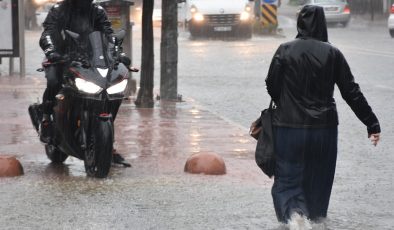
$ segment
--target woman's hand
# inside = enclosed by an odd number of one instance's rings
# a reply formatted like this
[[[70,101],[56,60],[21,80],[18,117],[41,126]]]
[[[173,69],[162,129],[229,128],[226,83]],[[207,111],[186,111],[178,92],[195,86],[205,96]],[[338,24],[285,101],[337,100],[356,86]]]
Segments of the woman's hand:
[[[371,134],[370,133],[369,138],[374,146],[376,146],[378,143],[380,139],[380,133],[374,133],[376,134]]]

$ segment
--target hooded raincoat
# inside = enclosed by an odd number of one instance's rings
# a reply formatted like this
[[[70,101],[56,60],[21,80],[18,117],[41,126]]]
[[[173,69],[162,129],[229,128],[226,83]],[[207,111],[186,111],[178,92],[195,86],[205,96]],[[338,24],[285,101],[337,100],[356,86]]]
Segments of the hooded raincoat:
[[[266,81],[267,89],[277,107],[275,111],[273,121],[275,138],[276,165],[272,193],[275,210],[279,221],[286,223],[294,212],[301,214],[313,220],[326,217],[335,171],[337,152],[337,132],[338,118],[335,101],[333,97],[335,84],[337,85],[343,98],[359,118],[367,127],[368,134],[380,133],[380,126],[377,118],[368,104],[353,76],[346,60],[341,52],[328,42],[327,29],[323,8],[316,6],[305,6],[300,12],[297,23],[298,34],[295,40],[280,45],[273,58]]]
[[[335,47],[328,42],[327,30],[324,12],[321,7],[311,6],[306,6],[301,10],[297,23],[298,34],[296,39],[290,42],[280,45],[273,58],[266,81],[267,88],[268,92],[277,105],[276,112],[274,118],[274,125],[283,127],[304,128],[317,128],[334,127],[338,125],[338,118],[335,101],[333,97],[335,84],[337,85],[343,98],[351,108],[359,119],[367,126],[368,133],[379,133],[380,129],[379,122],[362,93],[359,86],[355,81],[348,64],[342,53]]]

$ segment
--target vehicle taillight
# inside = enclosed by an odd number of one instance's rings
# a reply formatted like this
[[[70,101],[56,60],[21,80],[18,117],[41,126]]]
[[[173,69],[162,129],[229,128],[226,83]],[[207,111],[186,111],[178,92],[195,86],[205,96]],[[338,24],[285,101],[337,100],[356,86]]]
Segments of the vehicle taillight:
[[[394,14],[394,3],[391,7],[391,13]]]
[[[349,6],[346,5],[343,12],[349,14],[350,14],[350,10]]]

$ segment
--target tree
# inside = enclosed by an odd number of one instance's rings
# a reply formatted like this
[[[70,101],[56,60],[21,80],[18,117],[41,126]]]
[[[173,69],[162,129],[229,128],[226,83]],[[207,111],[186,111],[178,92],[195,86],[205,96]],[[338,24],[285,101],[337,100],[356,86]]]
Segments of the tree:
[[[154,104],[153,96],[154,76],[154,51],[153,32],[153,28],[152,17],[154,5],[154,0],[143,0],[142,23],[142,41],[141,70],[141,74],[140,87],[135,104],[137,107],[144,108],[152,108]]]
[[[178,3],[174,0],[162,0],[162,22],[161,45],[161,75],[160,96],[162,100],[177,100],[178,95],[177,92],[177,74],[178,52],[178,45],[177,41],[178,35],[178,29],[177,25],[178,21],[177,16]]]
[[[369,3],[370,3],[370,7],[371,21],[375,20],[374,19],[374,7],[373,0],[370,0]]]

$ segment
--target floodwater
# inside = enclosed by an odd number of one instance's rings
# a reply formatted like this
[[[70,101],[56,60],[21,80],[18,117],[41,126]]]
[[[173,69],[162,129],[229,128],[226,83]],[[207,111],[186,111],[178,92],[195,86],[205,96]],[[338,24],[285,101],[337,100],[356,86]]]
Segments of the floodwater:
[[[37,45],[38,33],[28,32],[27,71],[30,76],[22,82],[0,79],[0,154],[13,154],[23,163],[25,176],[0,179],[0,229],[284,229],[277,222],[273,208],[270,190],[272,182],[261,173],[255,164],[253,154],[255,144],[247,134],[248,125],[269,102],[265,89],[264,80],[273,54],[280,43],[290,40],[295,36],[294,19],[285,16],[284,32],[279,36],[254,36],[251,40],[189,39],[188,32],[180,31],[179,40],[179,92],[187,100],[174,106],[163,106],[156,102],[155,109],[139,110],[130,102],[122,106],[116,125],[116,147],[132,165],[132,168],[112,167],[108,179],[100,180],[86,177],[82,161],[71,157],[61,166],[50,164],[27,116],[27,105],[37,101],[43,91],[45,79],[35,73],[41,59],[41,52]],[[329,28],[330,42],[339,47],[347,58],[355,76],[382,125],[382,140],[377,147],[371,146],[366,136],[366,129],[341,98],[339,91],[335,93],[340,119],[337,169],[327,219],[324,225],[314,225],[312,229],[387,230],[394,229],[394,157],[393,153],[394,135],[393,117],[394,109],[390,104],[394,94],[393,66],[394,54],[393,40],[389,37],[385,23],[370,23],[354,18],[348,28],[335,27]],[[224,157],[228,173],[223,176],[190,175],[183,172],[184,161],[194,152],[211,151],[220,153]],[[140,35],[136,26],[134,53],[134,65],[140,66]],[[155,70],[155,92],[158,92],[160,65],[156,57]],[[160,40],[155,38],[155,56],[159,58]],[[135,79],[139,80],[139,74],[134,74]]]

